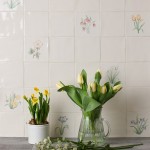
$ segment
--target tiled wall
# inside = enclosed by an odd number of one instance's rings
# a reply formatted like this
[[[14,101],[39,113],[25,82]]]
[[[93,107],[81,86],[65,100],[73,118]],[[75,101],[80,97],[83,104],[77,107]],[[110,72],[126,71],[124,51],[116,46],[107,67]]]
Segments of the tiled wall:
[[[59,136],[59,128],[62,122],[65,121],[65,127],[64,136],[73,137],[77,136],[81,115],[80,109],[69,99],[65,93],[58,93],[56,89],[55,84],[60,80],[67,84],[76,84],[76,76],[83,68],[87,70],[89,81],[92,81],[95,71],[99,68],[103,73],[103,83],[106,79],[106,72],[113,66],[118,67],[119,73],[119,78],[123,84],[123,90],[114,98],[103,107],[103,116],[111,125],[111,136],[115,137],[134,136],[150,136],[150,57],[150,0],[23,0],[0,0],[0,136],[27,136],[26,122],[30,119],[26,103],[22,99],[22,94],[31,94],[34,86],[37,86],[42,89],[50,87],[51,95],[50,125],[51,131],[50,136]],[[133,126],[137,127],[138,122],[142,123],[143,129],[135,131]],[[138,19],[138,28],[134,29],[136,25]]]

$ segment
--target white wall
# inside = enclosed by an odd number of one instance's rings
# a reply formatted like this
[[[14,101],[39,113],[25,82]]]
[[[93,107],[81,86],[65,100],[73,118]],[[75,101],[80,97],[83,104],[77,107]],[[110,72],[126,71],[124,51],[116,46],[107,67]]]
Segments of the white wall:
[[[30,118],[26,104],[20,97],[25,94],[32,94],[34,85],[42,89],[46,88],[50,88],[51,94],[51,106],[50,115],[51,137],[59,134],[55,133],[55,129],[59,124],[58,117],[65,116],[69,119],[65,122],[70,128],[65,129],[64,136],[73,137],[77,136],[81,115],[80,109],[67,97],[65,93],[58,93],[56,89],[55,84],[60,80],[67,84],[76,84],[76,76],[83,68],[88,71],[89,81],[92,81],[95,71],[99,68],[103,73],[104,78],[103,83],[105,81],[106,71],[116,65],[119,69],[119,78],[123,83],[123,90],[114,98],[103,107],[103,117],[108,120],[111,126],[111,136],[150,136],[150,130],[149,126],[139,135],[135,134],[134,130],[130,126],[130,122],[138,117],[148,119],[147,124],[149,124],[150,116],[150,62],[150,0],[23,0],[15,0],[21,3],[13,8],[9,8],[7,3],[11,0],[0,0],[0,136],[27,136],[26,131],[26,123]],[[139,14],[142,18],[144,24],[139,33],[134,28],[132,16]],[[39,46],[39,59],[35,57],[33,59],[33,54],[29,54],[30,49],[35,47],[35,44]],[[87,17],[92,18],[92,23],[88,30],[81,21]],[[15,103],[12,110],[7,104],[9,103],[5,100],[15,99],[19,103],[15,109]]]

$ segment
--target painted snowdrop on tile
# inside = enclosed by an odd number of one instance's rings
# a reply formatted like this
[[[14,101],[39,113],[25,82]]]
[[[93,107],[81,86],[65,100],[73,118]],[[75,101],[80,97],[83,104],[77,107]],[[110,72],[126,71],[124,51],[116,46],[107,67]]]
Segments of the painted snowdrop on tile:
[[[113,86],[115,80],[121,80],[124,89],[109,103],[103,108],[104,119],[108,120],[111,126],[110,137],[141,136],[150,137],[150,103],[149,99],[150,95],[150,27],[150,0],[0,0],[0,123],[0,136],[27,136],[25,120],[28,118],[27,108],[21,97],[27,91],[37,86],[41,89],[50,88],[51,93],[50,112],[50,135],[55,136],[60,136],[63,132],[62,136],[71,137],[77,137],[81,116],[81,110],[73,103],[69,101],[69,97],[57,92],[56,88],[56,84],[61,80],[68,84],[77,84],[76,78],[79,72],[84,68],[88,74],[88,81],[92,83],[94,73],[98,68],[102,73],[102,83],[110,81]],[[11,120],[11,125],[7,123]],[[62,119],[65,115],[67,118]],[[135,117],[139,114],[138,118]]]

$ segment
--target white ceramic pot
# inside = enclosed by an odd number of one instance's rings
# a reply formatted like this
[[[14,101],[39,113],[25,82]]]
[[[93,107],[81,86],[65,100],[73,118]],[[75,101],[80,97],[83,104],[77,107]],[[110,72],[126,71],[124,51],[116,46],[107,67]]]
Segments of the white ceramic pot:
[[[28,124],[28,143],[33,144],[35,144],[41,141],[45,138],[49,136],[49,124],[41,125],[34,125]]]

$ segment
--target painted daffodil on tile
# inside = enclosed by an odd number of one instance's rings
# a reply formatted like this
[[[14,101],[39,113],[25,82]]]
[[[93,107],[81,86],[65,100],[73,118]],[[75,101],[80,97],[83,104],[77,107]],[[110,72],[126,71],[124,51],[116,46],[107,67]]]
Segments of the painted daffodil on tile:
[[[32,96],[28,97],[24,95],[24,97],[23,95],[24,101],[25,99],[28,104],[28,107],[31,115],[32,117],[30,121],[29,120],[29,124],[33,124],[37,125],[46,124],[48,123],[47,119],[49,111],[50,94],[48,90],[46,88],[42,93],[38,87],[35,87],[34,90],[35,93],[34,93],[30,95]]]

